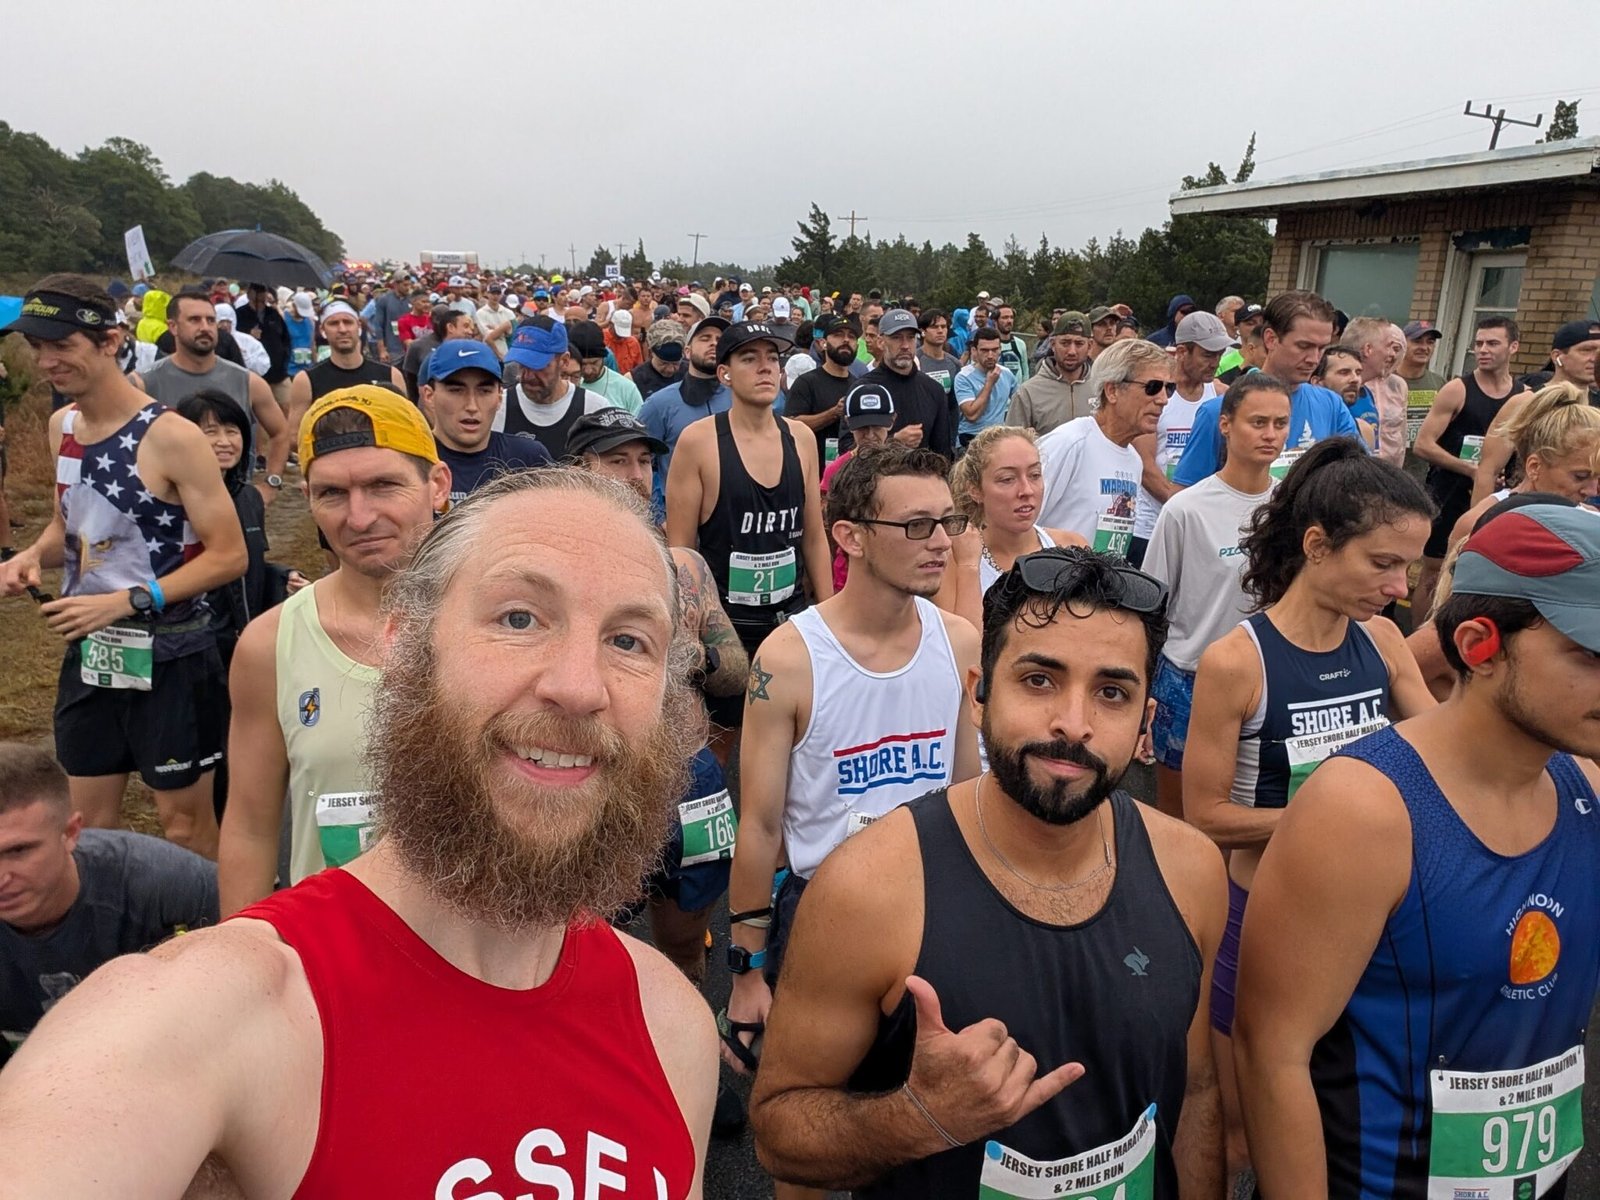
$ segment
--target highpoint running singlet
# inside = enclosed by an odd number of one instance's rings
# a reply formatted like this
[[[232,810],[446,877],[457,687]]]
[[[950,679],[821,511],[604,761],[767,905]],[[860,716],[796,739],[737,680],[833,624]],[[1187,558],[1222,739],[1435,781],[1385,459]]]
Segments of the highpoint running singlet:
[[[1582,1144],[1585,1034],[1600,978],[1600,799],[1569,755],[1553,754],[1547,767],[1557,794],[1555,827],[1539,845],[1515,858],[1490,851],[1458,815],[1413,747],[1392,727],[1343,752],[1389,777],[1406,805],[1412,831],[1410,886],[1385,928],[1344,1012],[1314,1048],[1311,1067],[1323,1123],[1331,1200],[1520,1200],[1565,1195],[1564,1173]]]
[[[567,1197],[627,1196],[648,1200],[683,1200],[693,1181],[695,1157],[692,1139],[646,1027],[633,960],[615,932],[601,920],[568,927],[555,971],[542,986],[525,990],[502,989],[462,972],[435,952],[383,901],[346,871],[333,869],[251,906],[236,916],[268,922],[299,956],[322,1026],[323,1074],[317,1143],[295,1198],[516,1196]]]
[[[890,672],[869,671],[849,655],[814,607],[790,619],[806,644],[812,671],[811,715],[807,730],[791,751],[783,818],[785,844],[793,874],[807,880],[835,846],[889,811],[950,781],[962,695],[961,679],[940,611],[928,599],[914,598],[922,635],[916,650],[904,665]]]

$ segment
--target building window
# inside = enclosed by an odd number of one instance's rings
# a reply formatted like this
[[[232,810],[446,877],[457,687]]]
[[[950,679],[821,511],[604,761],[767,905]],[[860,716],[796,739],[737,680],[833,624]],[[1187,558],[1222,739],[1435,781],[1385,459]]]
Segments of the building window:
[[[1381,316],[1403,325],[1409,320],[1420,249],[1415,242],[1377,245],[1329,245],[1322,248],[1318,257],[1315,291],[1350,316]]]
[[[1526,260],[1526,252],[1473,253],[1470,262],[1467,295],[1457,336],[1455,361],[1452,365],[1453,373],[1465,375],[1475,368],[1474,338],[1478,321],[1484,317],[1501,316],[1516,319]]]

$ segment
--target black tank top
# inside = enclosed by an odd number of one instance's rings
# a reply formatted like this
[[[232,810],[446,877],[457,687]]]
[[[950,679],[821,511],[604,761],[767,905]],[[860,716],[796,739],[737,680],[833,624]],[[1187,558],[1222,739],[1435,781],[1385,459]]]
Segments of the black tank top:
[[[587,401],[585,389],[576,385],[566,411],[554,424],[540,425],[529,421],[523,411],[518,395],[519,384],[512,384],[505,389],[503,400],[505,415],[504,432],[509,435],[523,434],[535,438],[548,450],[553,460],[559,462],[567,457],[567,441],[572,427],[585,411]]]
[[[805,480],[792,435],[785,422],[773,414],[782,442],[782,470],[779,482],[769,489],[752,480],[738,451],[727,413],[715,414],[720,480],[716,505],[698,530],[699,549],[712,571],[728,615],[745,646],[752,652],[772,629],[806,606],[804,561],[801,551]]]
[[[1474,371],[1461,376],[1466,395],[1465,402],[1437,440],[1440,448],[1451,455],[1459,457],[1466,437],[1471,436],[1482,438],[1506,401],[1518,387],[1514,381],[1509,391],[1501,397],[1490,397],[1479,385]],[[1472,482],[1467,476],[1432,465],[1428,470],[1427,481],[1436,498],[1444,502],[1459,493],[1470,496]]]
[[[865,1198],[974,1198],[984,1174],[1025,1159],[1045,1165],[1098,1150],[1123,1151],[1126,1166],[1138,1152],[1124,1148],[1140,1132],[1148,1152],[1140,1172],[1153,1182],[1152,1192],[1128,1186],[1128,1195],[1178,1196],[1172,1148],[1186,1088],[1188,1031],[1197,1009],[1202,971],[1200,952],[1161,875],[1135,801],[1119,790],[1110,799],[1118,861],[1109,897],[1095,917],[1073,926],[1051,926],[1020,913],[999,893],[978,865],[951,811],[945,788],[910,803],[923,863],[925,917],[916,970],[938,993],[946,1026],[956,1031],[984,1018],[998,1018],[1046,1072],[1070,1060],[1084,1063],[1087,1074],[1046,1105],[990,1137],[899,1168],[855,1195]],[[894,1012],[882,1019],[874,1042],[849,1084],[855,1090],[880,1092],[899,1087],[907,1077],[916,1033],[914,1002],[908,993]],[[1040,1177],[1067,1183],[1065,1194],[1115,1192],[1116,1178],[1069,1186],[1103,1168],[1103,1164]]]
[[[363,356],[359,366],[352,368],[340,367],[330,358],[310,368],[305,372],[309,380],[313,401],[333,391],[361,384],[374,384],[393,388],[391,366]]]

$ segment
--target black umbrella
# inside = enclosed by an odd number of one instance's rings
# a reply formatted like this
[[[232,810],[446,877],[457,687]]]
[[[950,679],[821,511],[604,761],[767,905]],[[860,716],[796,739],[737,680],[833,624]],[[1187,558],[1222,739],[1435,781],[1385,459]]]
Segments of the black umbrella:
[[[328,285],[333,274],[323,260],[301,245],[281,236],[256,230],[228,230],[204,236],[189,244],[172,259],[172,266],[199,275],[214,276],[273,287],[316,287]]]

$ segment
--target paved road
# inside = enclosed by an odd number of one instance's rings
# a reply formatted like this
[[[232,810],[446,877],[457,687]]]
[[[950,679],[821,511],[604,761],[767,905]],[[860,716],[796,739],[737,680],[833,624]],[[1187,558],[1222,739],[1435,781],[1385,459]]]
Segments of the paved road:
[[[772,1185],[756,1162],[751,1137],[747,1128],[738,1138],[713,1139],[707,1161],[705,1195],[708,1200],[761,1200],[772,1195]],[[1572,1173],[1568,1191],[1569,1200],[1595,1200],[1600,1197],[1600,1135],[1600,1086],[1592,1085],[1585,1090],[1585,1144],[1592,1148],[1581,1155]],[[722,954],[728,935],[725,905],[713,925],[716,944],[703,991],[715,1011],[725,1005],[731,981]],[[1148,801],[1154,796],[1153,774],[1136,766],[1123,785],[1135,796]],[[1600,1004],[1589,1027],[1588,1062],[1600,1061]],[[748,1085],[724,1065],[723,1077],[745,1093]],[[647,929],[636,929],[641,936],[647,936]]]

